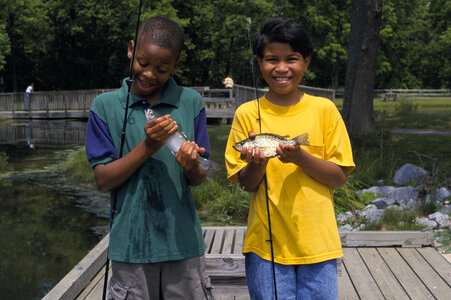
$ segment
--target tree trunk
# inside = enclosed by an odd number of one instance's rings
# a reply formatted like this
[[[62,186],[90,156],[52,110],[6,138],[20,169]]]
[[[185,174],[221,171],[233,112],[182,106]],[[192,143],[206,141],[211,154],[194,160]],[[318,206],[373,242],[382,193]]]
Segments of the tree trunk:
[[[377,53],[379,45],[379,33],[381,25],[382,7],[382,0],[353,0],[351,14],[351,28],[345,84],[345,92],[342,113],[345,122],[350,136],[355,137],[365,136],[373,127],[374,123],[373,114],[373,99],[376,69],[376,65]]]

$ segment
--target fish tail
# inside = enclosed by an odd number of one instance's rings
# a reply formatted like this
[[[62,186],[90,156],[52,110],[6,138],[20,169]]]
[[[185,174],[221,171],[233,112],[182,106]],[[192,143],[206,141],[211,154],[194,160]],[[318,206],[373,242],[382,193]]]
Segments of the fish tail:
[[[293,138],[298,146],[302,145],[309,146],[310,146],[310,142],[308,140],[308,133],[305,133]]]
[[[219,170],[220,169],[219,164],[211,160],[209,160],[201,156],[198,156],[198,160],[201,167],[205,172],[206,174],[207,179],[213,179],[213,174],[214,172]]]

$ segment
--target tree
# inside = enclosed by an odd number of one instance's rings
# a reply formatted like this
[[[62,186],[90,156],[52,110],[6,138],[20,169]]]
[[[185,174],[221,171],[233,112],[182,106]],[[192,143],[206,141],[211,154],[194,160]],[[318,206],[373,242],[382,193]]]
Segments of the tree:
[[[349,44],[347,69],[346,74],[345,93],[342,114],[350,135],[353,137],[358,137],[366,135],[373,126],[373,93],[375,81],[377,52],[379,44],[379,32],[381,23],[382,5],[382,0],[353,0],[352,4],[351,19],[351,32]]]

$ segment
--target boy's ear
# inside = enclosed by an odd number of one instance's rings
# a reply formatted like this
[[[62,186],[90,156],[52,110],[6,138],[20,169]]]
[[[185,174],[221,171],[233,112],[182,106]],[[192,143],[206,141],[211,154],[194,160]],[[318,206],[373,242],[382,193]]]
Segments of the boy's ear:
[[[311,55],[310,55],[304,59],[305,61],[305,69],[306,71],[308,67],[311,60]]]
[[[131,59],[133,55],[134,42],[135,41],[131,40],[130,39],[128,47],[127,54],[128,59]]]
[[[183,61],[179,58],[176,62],[172,71],[171,75],[174,75],[175,74],[177,69],[181,63]]]
[[[261,59],[260,57],[256,55],[255,57],[259,66],[260,68],[261,66],[262,57]]]

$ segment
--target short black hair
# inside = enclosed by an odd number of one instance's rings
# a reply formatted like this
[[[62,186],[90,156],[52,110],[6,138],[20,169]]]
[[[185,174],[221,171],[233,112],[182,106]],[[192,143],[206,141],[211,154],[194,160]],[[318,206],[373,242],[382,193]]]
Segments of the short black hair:
[[[161,47],[166,48],[172,51],[179,56],[183,48],[184,44],[184,34],[182,28],[175,22],[165,17],[159,16],[149,18],[142,23],[138,35],[139,35],[139,39],[138,43],[143,42],[155,44]]]
[[[304,27],[293,19],[288,18],[276,17],[268,20],[263,23],[260,30],[254,38],[253,47],[254,54],[261,58],[263,57],[265,49],[268,43],[274,42],[285,43],[289,44],[295,52],[298,52],[305,58],[311,55],[313,51],[313,47],[311,42]]]

